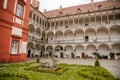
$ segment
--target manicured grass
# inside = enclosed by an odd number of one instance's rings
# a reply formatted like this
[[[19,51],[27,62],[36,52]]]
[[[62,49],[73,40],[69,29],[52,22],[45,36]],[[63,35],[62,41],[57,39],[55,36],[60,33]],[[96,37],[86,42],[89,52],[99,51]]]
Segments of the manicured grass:
[[[4,64],[0,64],[0,80],[118,80],[114,78],[113,75],[104,68],[100,67],[97,67],[85,65],[74,65],[62,64],[58,64],[57,67],[61,67],[66,69],[68,70],[63,71],[62,74],[54,74],[48,71],[49,72],[39,71],[35,71],[31,69],[35,69],[33,68],[38,67],[40,64],[41,63],[30,62],[28,63],[20,63]]]

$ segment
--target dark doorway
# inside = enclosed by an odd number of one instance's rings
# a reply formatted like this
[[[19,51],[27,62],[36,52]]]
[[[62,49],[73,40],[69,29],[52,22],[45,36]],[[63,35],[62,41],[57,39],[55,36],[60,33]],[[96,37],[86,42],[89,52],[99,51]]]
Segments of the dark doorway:
[[[52,57],[52,51],[49,51],[49,56]]]
[[[71,58],[75,58],[75,57],[74,53],[71,53]]]
[[[64,58],[62,51],[60,54],[60,58]]]
[[[85,59],[85,53],[82,53],[82,58]]]
[[[88,36],[85,36],[85,41],[88,42],[89,38]]]
[[[28,55],[26,56],[30,57],[31,54],[31,50],[28,50]]]
[[[40,57],[43,57],[42,50],[40,53]]]

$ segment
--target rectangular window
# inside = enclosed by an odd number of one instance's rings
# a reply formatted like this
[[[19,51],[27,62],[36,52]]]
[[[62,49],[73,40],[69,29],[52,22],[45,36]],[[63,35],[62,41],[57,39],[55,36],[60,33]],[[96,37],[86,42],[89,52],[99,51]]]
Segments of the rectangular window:
[[[11,49],[11,54],[17,54],[18,50],[18,41],[17,40],[13,40],[12,42]]]
[[[85,36],[85,41],[88,42],[89,38],[88,36]]]
[[[22,17],[23,11],[23,6],[22,5],[18,3],[16,15],[20,17]]]

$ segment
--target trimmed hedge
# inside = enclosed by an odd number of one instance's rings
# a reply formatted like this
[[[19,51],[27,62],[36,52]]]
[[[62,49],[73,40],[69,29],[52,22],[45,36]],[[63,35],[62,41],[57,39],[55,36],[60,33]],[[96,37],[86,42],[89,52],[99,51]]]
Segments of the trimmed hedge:
[[[4,67],[9,68],[7,67],[12,68],[15,67],[13,68],[20,67],[25,67],[30,65],[36,62],[27,62],[25,63],[16,63],[4,64],[0,64],[0,67]]]
[[[34,66],[26,68],[24,68],[25,70],[30,71],[35,71],[45,73],[50,73],[54,74],[59,75],[66,71],[68,69],[66,67],[62,67],[60,66],[56,67],[56,70],[53,70],[49,68],[44,68],[40,67],[40,65],[36,66]]]
[[[30,80],[31,80],[31,76],[26,73],[21,73],[9,72],[0,72],[0,77],[16,77],[25,79]]]
[[[83,76],[81,77],[87,78],[93,80],[107,80],[105,79],[110,80],[115,80],[115,79],[110,72],[109,72],[105,69],[101,67],[82,67],[78,70],[80,71],[77,71],[78,75]],[[110,79],[107,79],[108,78]]]

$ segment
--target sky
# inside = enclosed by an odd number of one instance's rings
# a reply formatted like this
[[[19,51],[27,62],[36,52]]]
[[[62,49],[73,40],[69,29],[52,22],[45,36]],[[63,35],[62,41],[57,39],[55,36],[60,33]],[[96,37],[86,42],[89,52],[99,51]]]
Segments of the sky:
[[[37,0],[40,1],[40,11],[43,12],[45,8],[47,11],[55,9],[59,9],[59,8],[61,4],[62,8],[66,7],[79,5],[82,4],[90,3],[92,1],[90,0]],[[103,1],[105,0],[93,0],[94,2]]]

